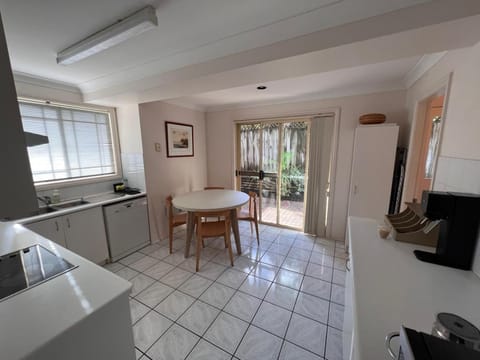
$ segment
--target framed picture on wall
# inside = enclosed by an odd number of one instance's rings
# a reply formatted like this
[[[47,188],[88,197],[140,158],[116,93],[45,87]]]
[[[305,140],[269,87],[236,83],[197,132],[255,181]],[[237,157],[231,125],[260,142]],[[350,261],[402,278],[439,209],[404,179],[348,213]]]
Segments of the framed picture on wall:
[[[173,122],[165,122],[165,128],[167,148],[167,157],[194,157],[193,125],[179,123]]]

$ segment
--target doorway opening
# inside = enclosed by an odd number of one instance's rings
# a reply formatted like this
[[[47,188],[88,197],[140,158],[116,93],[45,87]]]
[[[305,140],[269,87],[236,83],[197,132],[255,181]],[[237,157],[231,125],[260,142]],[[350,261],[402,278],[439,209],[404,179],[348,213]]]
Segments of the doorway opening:
[[[308,158],[308,149],[310,133],[310,119],[304,118],[300,119],[292,119],[250,122],[237,124],[237,155],[236,188],[244,192],[254,191],[259,198],[259,221],[263,223],[303,230],[305,218],[305,201],[307,184]]]
[[[444,122],[444,115],[448,100],[448,92],[451,75],[444,82],[442,87],[438,90],[417,103],[414,120],[411,131],[404,188],[402,199],[402,204],[413,202],[421,202],[422,195],[423,191],[428,191],[433,189],[435,175],[438,156],[440,151],[442,131]]]

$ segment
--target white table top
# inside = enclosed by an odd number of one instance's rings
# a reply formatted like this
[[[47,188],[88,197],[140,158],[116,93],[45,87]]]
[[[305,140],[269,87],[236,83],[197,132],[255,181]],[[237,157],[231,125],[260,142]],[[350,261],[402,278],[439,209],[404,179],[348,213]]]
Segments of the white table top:
[[[243,192],[232,190],[206,190],[193,192],[175,197],[172,202],[174,207],[187,211],[216,211],[233,209],[241,206],[245,204],[249,201],[249,196]]]
[[[384,344],[385,335],[392,331],[399,331],[401,324],[430,334],[437,312],[451,312],[466,319],[476,326],[480,328],[480,313],[479,309],[480,293],[480,279],[471,271],[465,271],[419,261],[413,254],[413,249],[425,249],[432,252],[434,249],[412,244],[398,242],[391,239],[380,239],[377,232],[377,221],[368,218],[349,217],[349,230],[351,238],[350,248],[352,256],[352,266],[354,281],[354,300],[357,324],[356,335],[359,344],[356,352],[361,360],[388,359]]]

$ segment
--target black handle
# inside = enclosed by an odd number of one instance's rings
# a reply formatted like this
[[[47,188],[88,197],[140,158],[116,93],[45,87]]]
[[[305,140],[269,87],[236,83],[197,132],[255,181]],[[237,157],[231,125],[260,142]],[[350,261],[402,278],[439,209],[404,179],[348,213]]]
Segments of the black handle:
[[[263,170],[260,170],[259,173],[259,180],[263,180],[265,176],[265,174]]]

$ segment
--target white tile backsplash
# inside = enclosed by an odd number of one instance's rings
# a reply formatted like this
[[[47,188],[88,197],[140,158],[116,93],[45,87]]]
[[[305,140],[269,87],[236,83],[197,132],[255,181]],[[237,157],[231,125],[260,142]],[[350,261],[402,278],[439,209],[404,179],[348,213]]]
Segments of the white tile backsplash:
[[[142,153],[122,153],[121,155],[123,170],[123,177],[128,180],[128,186],[138,188],[144,190],[146,189],[145,182],[144,162]]]
[[[440,156],[438,160],[436,174],[433,189],[439,191],[462,192],[467,193],[480,194],[480,160],[473,160],[456,158]],[[474,259],[473,270],[480,278],[480,233]]]

